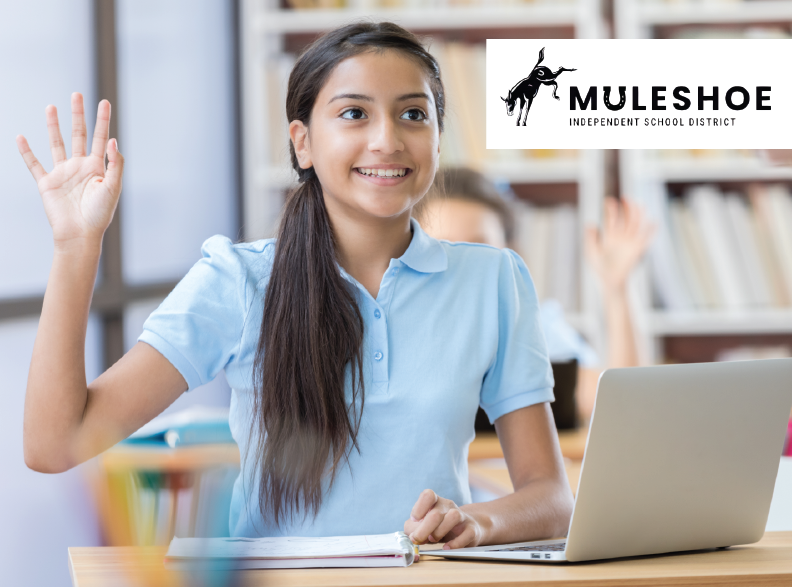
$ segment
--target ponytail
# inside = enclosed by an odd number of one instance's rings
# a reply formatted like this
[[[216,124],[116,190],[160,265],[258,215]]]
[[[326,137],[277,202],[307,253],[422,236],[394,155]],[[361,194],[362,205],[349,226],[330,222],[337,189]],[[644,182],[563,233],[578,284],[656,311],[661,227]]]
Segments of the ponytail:
[[[263,392],[254,394],[254,426],[259,434],[256,469],[260,469],[259,508],[271,516],[277,525],[284,516],[302,509],[316,513],[321,502],[327,466],[330,462],[330,484],[340,464],[357,445],[357,436],[363,404],[362,344],[364,324],[351,284],[343,278],[336,263],[335,244],[318,178],[311,174],[288,198],[280,227],[272,271],[267,289],[263,323],[254,365],[254,387]],[[346,364],[351,364],[352,396],[349,408],[345,396]]]

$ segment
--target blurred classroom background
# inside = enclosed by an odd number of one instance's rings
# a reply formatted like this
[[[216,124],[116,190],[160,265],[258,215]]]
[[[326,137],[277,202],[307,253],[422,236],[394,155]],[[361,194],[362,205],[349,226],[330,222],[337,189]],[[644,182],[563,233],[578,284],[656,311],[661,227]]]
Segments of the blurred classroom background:
[[[246,240],[272,236],[285,193],[296,179],[287,165],[287,136],[284,110],[285,80],[299,50],[324,30],[360,17],[394,21],[423,35],[440,61],[449,98],[449,118],[442,148],[443,165],[468,165],[486,174],[513,200],[520,253],[526,258],[541,296],[559,299],[569,322],[604,356],[605,337],[597,289],[583,258],[583,226],[599,221],[604,196],[621,193],[640,201],[660,228],[651,249],[630,282],[631,309],[642,363],[691,362],[791,355],[792,347],[792,168],[773,166],[754,151],[568,151],[558,150],[486,151],[484,141],[484,40],[497,38],[788,38],[792,29],[792,1],[786,0],[281,0],[26,0],[0,0],[0,172],[5,179],[0,205],[0,372],[4,384],[0,407],[0,564],[6,584],[68,585],[67,546],[166,543],[170,535],[222,533],[223,504],[238,456],[214,443],[211,451],[174,453],[167,448],[142,456],[130,446],[55,477],[28,471],[22,456],[22,415],[27,371],[52,255],[52,236],[37,190],[15,147],[14,136],[23,133],[46,168],[51,167],[43,108],[56,104],[67,145],[70,130],[69,97],[74,90],[84,92],[90,134],[96,105],[101,97],[112,100],[115,135],[127,161],[121,205],[106,237],[86,345],[86,369],[89,382],[134,344],[145,319],[200,256],[200,244],[215,233]],[[166,413],[203,406],[205,414],[228,406],[230,391],[223,377],[180,398]],[[477,474],[497,466],[497,449],[482,443],[471,457],[484,456]],[[483,483],[494,495],[510,486],[502,471]],[[580,459],[578,440],[565,438],[567,457]]]

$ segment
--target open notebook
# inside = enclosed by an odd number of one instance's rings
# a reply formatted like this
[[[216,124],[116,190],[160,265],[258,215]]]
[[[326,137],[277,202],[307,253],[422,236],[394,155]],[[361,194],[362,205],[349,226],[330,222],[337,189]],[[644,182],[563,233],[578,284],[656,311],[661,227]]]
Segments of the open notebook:
[[[173,538],[165,558],[165,567],[174,570],[236,570],[270,568],[349,567],[407,567],[417,558],[416,548],[403,531],[390,534],[367,536],[321,537],[215,538]]]

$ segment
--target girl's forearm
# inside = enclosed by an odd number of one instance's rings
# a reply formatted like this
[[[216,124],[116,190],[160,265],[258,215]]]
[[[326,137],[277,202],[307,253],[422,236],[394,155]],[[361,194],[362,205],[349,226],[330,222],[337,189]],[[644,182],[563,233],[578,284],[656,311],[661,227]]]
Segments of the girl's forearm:
[[[638,357],[630,313],[626,287],[621,287],[604,293],[604,300],[608,338],[608,367],[629,367],[638,365]]]
[[[478,544],[502,544],[559,537],[565,536],[568,530],[573,504],[572,495],[566,480],[541,479],[529,483],[510,495],[492,501],[465,505],[460,508],[473,517],[482,529],[483,534]]]
[[[33,469],[43,472],[60,472],[74,465],[71,447],[84,413],[88,393],[85,372],[84,347],[89,311],[101,250],[101,239],[80,239],[65,245],[56,245],[52,268],[49,277],[29,371],[24,414],[24,451],[26,463]]]

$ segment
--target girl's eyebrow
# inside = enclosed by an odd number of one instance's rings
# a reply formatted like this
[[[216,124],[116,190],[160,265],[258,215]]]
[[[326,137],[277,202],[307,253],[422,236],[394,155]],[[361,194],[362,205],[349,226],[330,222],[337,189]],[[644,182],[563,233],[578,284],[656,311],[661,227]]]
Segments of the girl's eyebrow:
[[[397,101],[401,101],[408,100],[416,98],[421,98],[430,101],[429,95],[424,92],[416,92],[402,95],[397,98]]]
[[[348,99],[372,102],[375,100],[372,97],[367,95],[350,93],[345,93],[334,96],[327,104],[339,99]],[[416,92],[414,93],[410,93],[399,96],[396,100],[401,101],[417,98],[422,98],[428,101],[431,99],[428,94],[424,92]]]
[[[347,93],[342,93],[344,94],[339,94],[333,97],[327,104],[331,103],[336,100],[341,99],[348,99],[366,101],[372,102],[375,100],[371,97],[366,95],[361,94]]]

